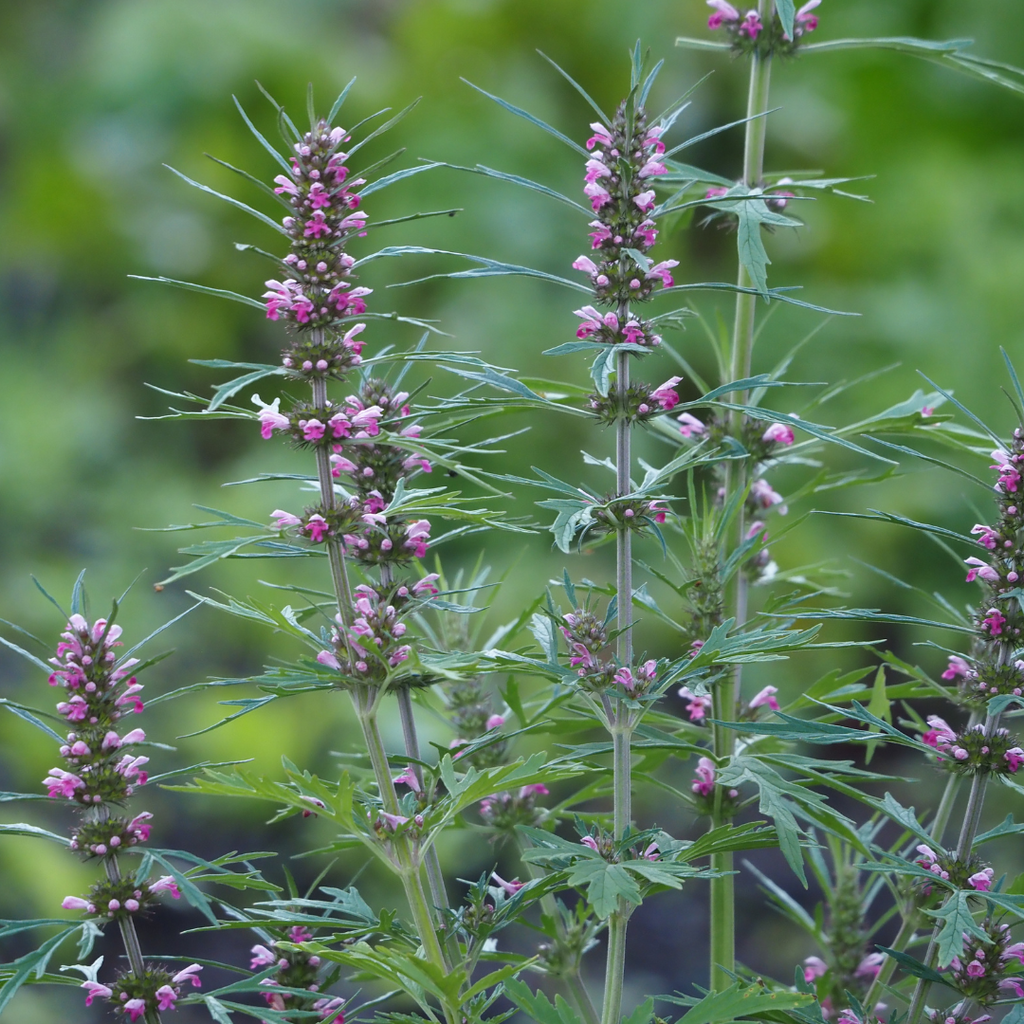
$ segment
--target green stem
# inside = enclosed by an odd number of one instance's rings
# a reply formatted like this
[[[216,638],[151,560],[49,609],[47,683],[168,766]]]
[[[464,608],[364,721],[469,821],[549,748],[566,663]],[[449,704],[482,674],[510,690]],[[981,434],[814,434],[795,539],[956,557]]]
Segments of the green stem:
[[[143,979],[145,975],[145,964],[134,921],[129,916],[122,916],[118,922],[120,931],[127,956],[132,972],[139,980]],[[103,863],[108,880],[115,882],[120,880],[121,876],[117,856],[108,856]],[[157,1009],[147,1006],[145,1017],[146,1024],[161,1024],[161,1018]]]
[[[626,932],[628,916],[617,911],[610,916],[609,922],[605,989],[602,1009],[601,1024],[619,1024],[620,1020],[625,961]]]
[[[595,1007],[581,977],[577,966],[576,970],[563,976],[566,985],[580,1013],[585,1024],[601,1024]]]
[[[710,974],[712,990],[721,990],[733,983],[729,973],[735,971],[735,902],[732,852],[713,854],[711,867],[721,874],[710,881]],[[771,56],[763,58],[756,53],[751,57],[743,163],[743,183],[749,188],[759,187],[762,179],[771,68]],[[750,376],[755,332],[756,294],[737,292],[733,334],[729,365],[730,380]],[[730,685],[723,681],[713,688],[715,718],[728,723],[735,720],[741,685],[741,669],[736,665]],[[729,616],[735,619],[736,628],[743,627],[747,616],[747,581],[739,569],[729,595]],[[714,735],[714,752],[719,764],[723,764],[734,752],[734,732],[716,725]],[[739,464],[734,468],[726,464],[726,500],[747,485],[746,468]],[[758,8],[762,23],[769,24],[774,16],[775,0],[759,0]],[[735,410],[730,415],[730,430],[736,438],[742,435],[743,414]],[[717,828],[725,823],[720,793],[716,793],[712,825]],[[738,514],[734,541],[738,545],[743,542],[745,526],[742,508]],[[753,285],[742,263],[737,274],[739,288],[750,289]],[[748,396],[745,392],[740,398],[740,404],[746,404]]]
[[[867,1012],[871,1013],[880,996],[883,989],[888,983],[897,965],[896,959],[887,956],[879,973],[872,982],[862,1002]],[[915,934],[918,921],[917,910],[910,904],[906,910],[900,929],[890,947],[897,951],[902,952],[910,942]]]

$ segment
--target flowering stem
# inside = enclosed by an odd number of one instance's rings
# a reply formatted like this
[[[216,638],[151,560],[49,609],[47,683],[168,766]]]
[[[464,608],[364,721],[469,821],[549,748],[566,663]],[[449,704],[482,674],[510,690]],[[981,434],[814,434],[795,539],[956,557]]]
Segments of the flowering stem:
[[[584,984],[577,967],[574,971],[565,975],[564,980],[582,1017],[585,1024],[599,1024],[599,1018],[589,994]]]
[[[140,981],[145,975],[145,965],[134,921],[128,915],[122,915],[118,922],[123,942],[132,972]],[[121,877],[117,856],[111,855],[106,858],[104,864],[107,877],[112,882],[120,881]],[[146,1024],[161,1024],[161,1019],[158,1011],[154,1008],[147,1006],[145,1013]]]
[[[720,874],[710,880],[710,977],[712,990],[720,990],[730,986],[735,965],[735,937],[733,856],[730,851],[712,855],[711,867]],[[771,65],[771,55],[762,57],[755,51],[751,58],[744,146],[743,183],[749,188],[759,187],[762,179]],[[729,369],[730,380],[736,380],[750,376],[754,341],[757,295],[751,292],[737,292]],[[714,687],[714,714],[719,721],[730,722],[735,719],[741,684],[741,669],[735,666],[731,687],[723,682]],[[730,613],[738,628],[744,625],[747,615],[747,581],[739,570],[730,594]],[[733,754],[734,732],[718,725],[714,732],[714,752],[720,765]],[[729,462],[726,467],[726,501],[747,484],[745,467],[738,462],[734,469]],[[758,9],[762,24],[772,24],[775,0],[759,0]],[[716,791],[712,824],[716,829],[725,823],[720,792]],[[735,410],[730,415],[730,429],[735,438],[742,434],[743,414]],[[754,285],[741,262],[738,273],[738,287],[750,290]],[[737,516],[736,544],[743,543],[745,526],[742,507]],[[743,392],[739,402],[746,404],[748,396]]]
[[[980,823],[986,789],[990,776],[989,772],[976,772],[973,777],[970,791],[956,850],[956,859],[962,864],[966,864],[971,852]],[[918,1024],[922,1015],[926,999],[932,983],[920,978],[915,988],[908,1013],[907,1024]],[[937,952],[937,938],[942,925],[938,924],[933,931],[924,963],[933,968]],[[987,716],[985,730],[986,736],[992,736],[998,727],[1000,714]]]

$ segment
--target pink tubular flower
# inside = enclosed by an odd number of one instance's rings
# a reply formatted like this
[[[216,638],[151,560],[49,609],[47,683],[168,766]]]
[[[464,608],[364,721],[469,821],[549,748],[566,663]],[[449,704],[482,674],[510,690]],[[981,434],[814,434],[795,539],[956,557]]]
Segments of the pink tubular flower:
[[[321,1016],[324,1024],[344,1024],[344,1015],[342,1012],[345,1000],[339,997],[325,997],[314,1002],[313,1007]]]
[[[809,956],[803,961],[804,965],[803,973],[805,983],[809,984],[813,983],[816,978],[821,977],[826,973],[828,969],[827,965],[821,958],[814,956]]]
[[[972,874],[967,880],[969,885],[978,891],[985,892],[990,891],[994,875],[994,869],[989,867]]]
[[[525,883],[515,880],[507,881],[502,878],[496,872],[492,872],[491,876],[491,880],[506,893],[507,896],[513,896],[517,893],[524,887]]]
[[[960,678],[966,677],[970,671],[970,666],[964,659],[958,656],[952,655],[949,658],[948,667],[942,674],[941,678],[950,681]]]
[[[320,664],[337,671],[341,671],[341,665],[337,657],[333,652],[326,650],[321,650],[316,656],[316,661]]]
[[[599,852],[599,847],[597,841],[592,836],[588,835],[582,837],[580,840],[580,844],[585,846],[595,852]]]
[[[253,403],[261,408],[258,417],[261,424],[261,436],[265,439],[270,439],[275,430],[289,430],[290,424],[288,417],[280,413],[280,398],[276,398],[269,405],[262,402],[258,394],[253,394],[252,399]]]
[[[1024,964],[1024,942],[1018,942],[1006,947],[1000,959],[1005,963],[1013,959],[1018,959],[1023,966]]]
[[[930,730],[922,735],[922,741],[942,751],[956,740],[956,733],[945,720],[935,715],[930,715],[926,720]]]
[[[301,525],[302,521],[299,517],[285,511],[279,509],[272,512],[270,516],[275,517],[274,527],[278,529]]]
[[[751,40],[755,40],[763,27],[758,13],[755,9],[748,12],[738,30],[739,34],[748,36]]]
[[[173,976],[171,981],[175,984],[184,984],[187,980],[195,988],[201,987],[201,981],[197,974],[203,969],[202,965],[196,964],[191,964]]]
[[[1002,539],[994,528],[984,524],[976,524],[971,529],[970,534],[978,536],[978,543],[990,550],[994,550]]]
[[[584,192],[591,201],[592,210],[595,212],[612,201],[610,193],[601,185],[595,181],[585,185]]]
[[[531,784],[521,787],[519,794],[520,800],[529,796],[545,796],[550,794],[549,789],[543,784],[538,783],[536,784]]]
[[[669,411],[675,407],[679,401],[679,394],[673,389],[683,380],[678,375],[670,378],[653,391],[651,393],[650,397],[656,401],[664,411]]]
[[[91,913],[95,912],[95,907],[87,900],[83,898],[74,896],[66,896],[61,903],[62,908],[66,910],[82,910]]]
[[[691,721],[696,722],[702,721],[706,716],[707,712],[711,709],[713,701],[710,695],[698,696],[691,691],[688,686],[682,686],[678,692],[679,696],[689,701],[688,713]]]
[[[595,145],[607,146],[612,145],[613,141],[612,137],[607,128],[599,122],[589,124],[594,133],[586,142],[586,148],[591,151]]]
[[[135,998],[127,1001],[122,1004],[123,1009],[129,1016],[130,1021],[135,1022],[146,1013],[146,1002],[140,998]]]
[[[439,574],[433,573],[424,577],[412,586],[412,593],[416,596],[421,596],[424,594],[434,595],[439,593],[438,589],[434,584],[439,578]]]
[[[91,1006],[94,998],[110,999],[114,993],[110,988],[95,981],[87,980],[82,983],[79,987],[87,990],[85,1002],[86,1007]]]
[[[141,713],[144,709],[144,705],[142,701],[137,695],[144,687],[133,680],[126,688],[122,694],[114,703],[118,706],[123,706],[128,704],[132,704],[134,713]]]
[[[145,742],[146,734],[140,727],[129,732],[122,737],[120,741],[121,745],[135,744]]]
[[[738,21],[740,17],[739,11],[725,0],[707,0],[708,6],[714,8],[714,12],[709,18],[708,23],[708,27],[713,30],[718,29],[725,21],[732,22]]]
[[[1018,977],[1004,977],[999,980],[998,984],[999,988],[1013,992],[1018,999],[1024,999],[1024,988],[1022,988],[1022,978]],[[976,1018],[975,1023],[981,1018]]]
[[[775,492],[768,482],[762,478],[757,478],[750,486],[749,496],[754,504],[764,509],[781,504],[783,500],[782,496]],[[780,510],[780,514],[785,514],[784,508]]]
[[[276,963],[279,956],[265,946],[256,944],[251,949],[252,958],[250,962],[250,970],[256,971]]]
[[[504,716],[497,714],[493,714],[487,719],[485,728],[488,730],[499,729],[505,724],[505,720]]]
[[[818,16],[809,13],[820,5],[821,0],[807,0],[809,1],[799,8],[795,16],[795,21],[798,26],[802,27],[803,31],[808,32],[814,31],[818,26]]]
[[[155,995],[158,1001],[158,1010],[162,1011],[173,1010],[178,996],[177,992],[169,985],[163,985],[155,991]]]
[[[604,242],[612,237],[612,233],[610,229],[599,220],[591,221],[589,226],[595,229],[590,235],[592,242],[592,249],[597,249],[601,247]]]
[[[315,543],[321,543],[330,531],[329,525],[322,515],[317,514],[313,514],[302,529],[309,534],[311,540]]]
[[[1006,622],[1006,618],[997,608],[990,608],[986,614],[982,627],[984,631],[988,632],[990,636],[997,636],[1002,634],[1003,628]]]
[[[612,170],[602,161],[595,158],[591,158],[587,160],[585,165],[586,169],[585,182],[590,183],[595,182],[600,178],[612,176]]]
[[[645,178],[659,176],[667,173],[667,169],[663,163],[655,157],[651,156],[637,173],[639,178]]]
[[[867,955],[860,961],[854,973],[856,977],[862,978],[872,981],[877,977],[880,972],[886,956],[878,951]]]
[[[85,782],[76,775],[59,768],[52,768],[48,776],[43,781],[43,785],[48,786],[48,796],[52,798],[59,796],[67,798],[72,798],[77,790],[85,788]]]
[[[424,519],[409,523],[406,527],[407,539],[404,546],[413,550],[415,557],[420,558],[425,557],[430,533],[430,522]]]
[[[767,443],[779,443],[785,446],[793,445],[794,441],[794,433],[791,427],[782,423],[772,423],[762,435],[762,440]]]
[[[150,838],[151,826],[148,822],[154,817],[150,812],[144,811],[137,815],[130,821],[126,827],[127,832],[134,835],[139,841],[144,842]]]
[[[964,560],[966,565],[970,566],[966,578],[966,582],[972,582],[978,578],[991,583],[998,582],[1000,578],[998,572],[981,559],[973,556]]]
[[[643,213],[649,213],[654,207],[655,203],[656,193],[652,190],[648,190],[639,194],[634,198],[634,202]]]
[[[770,685],[765,687],[754,696],[749,703],[748,707],[752,709],[767,705],[771,710],[777,711],[781,708],[775,696],[778,691],[776,687]]]
[[[151,893],[169,892],[174,899],[180,899],[181,894],[177,884],[173,876],[169,875],[159,877],[154,883],[149,883],[148,888]]]
[[[413,768],[410,764],[396,777],[392,780],[394,784],[405,784],[415,793],[420,793],[422,788]]]
[[[696,768],[696,777],[691,787],[692,791],[700,796],[709,797],[714,789],[716,774],[714,762],[706,757],[701,757]]]
[[[386,812],[381,811],[380,816],[387,831],[394,833],[399,827],[406,824],[410,819],[406,816],[390,814]]]
[[[588,256],[581,255],[572,263],[572,268],[584,272],[592,276],[598,273],[598,267]]]
[[[665,260],[652,265],[645,275],[648,280],[655,278],[659,278],[662,282],[663,287],[668,288],[673,286],[674,280],[670,272],[671,269],[679,265],[679,261],[675,260]]]
[[[637,688],[637,681],[629,667],[624,667],[617,670],[613,679],[614,683],[621,685],[630,697],[634,696]]]
[[[687,438],[705,433],[706,428],[702,421],[701,421],[689,413],[684,412],[676,418],[680,424],[680,432],[683,437]]]
[[[1018,746],[1008,749],[1004,754],[1004,758],[1007,762],[1008,768],[1011,773],[1016,773],[1024,762],[1024,749]]]

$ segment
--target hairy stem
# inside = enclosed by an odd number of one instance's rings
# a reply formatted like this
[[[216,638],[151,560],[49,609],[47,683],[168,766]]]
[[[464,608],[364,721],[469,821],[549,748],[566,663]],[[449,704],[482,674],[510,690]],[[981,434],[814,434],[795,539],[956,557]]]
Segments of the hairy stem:
[[[606,977],[601,1019],[601,1024],[619,1024],[620,1020],[625,961],[626,932],[628,917],[624,913],[616,912],[611,915],[609,920]]]
[[[710,976],[712,990],[721,990],[731,984],[730,972],[735,970],[735,931],[733,857],[731,851],[712,856],[712,869],[723,873],[710,881]],[[771,65],[771,56],[763,58],[756,53],[751,57],[743,165],[743,183],[749,188],[759,187],[762,179]],[[737,292],[734,325],[729,365],[730,380],[735,380],[750,376],[755,332],[756,295]],[[717,719],[729,722],[735,719],[741,684],[741,669],[736,665],[730,686],[724,681],[715,686],[714,711]],[[736,628],[742,627],[747,617],[747,581],[739,569],[729,593],[728,616],[735,619]],[[735,467],[727,466],[725,502],[748,485],[746,468],[738,462]],[[714,752],[719,762],[730,757],[734,749],[734,733],[727,728],[715,727]],[[769,25],[774,15],[775,0],[759,0],[758,8],[762,22]],[[729,429],[737,438],[742,434],[743,413],[731,412]],[[744,539],[745,526],[742,508],[737,515],[735,542],[738,546]],[[742,263],[738,272],[738,287],[750,289],[753,283]],[[717,796],[712,821],[713,827],[722,826],[721,799]],[[749,397],[744,392],[739,401],[744,405]]]
[[[600,1024],[599,1017],[577,967],[576,970],[563,976],[564,981],[582,1017],[584,1024]]]

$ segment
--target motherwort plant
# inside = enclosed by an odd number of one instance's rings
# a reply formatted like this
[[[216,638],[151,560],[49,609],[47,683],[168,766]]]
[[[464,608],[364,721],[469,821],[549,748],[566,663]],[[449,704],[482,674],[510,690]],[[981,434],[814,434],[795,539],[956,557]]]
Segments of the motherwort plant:
[[[904,51],[1021,91],[1018,71],[970,56],[962,44],[883,39],[818,41],[818,4],[763,0],[749,12],[712,0],[709,28],[726,38],[678,41],[749,61],[748,111],[736,123],[681,140],[687,96],[655,113],[657,72],[635,47],[626,97],[609,114],[559,68],[597,118],[564,133],[496,96],[491,99],[567,144],[580,162],[576,196],[492,167],[459,168],[552,197],[575,211],[580,230],[560,243],[567,277],[486,257],[408,246],[368,247],[378,228],[429,214],[374,221],[373,193],[442,164],[431,161],[374,178],[390,157],[354,174],[354,156],[408,111],[363,134],[336,124],[349,90],[301,130],[276,103],[283,153],[246,120],[281,172],[268,184],[239,172],[284,210],[278,219],[229,198],[281,237],[276,252],[247,247],[273,266],[261,299],[165,280],[253,307],[280,329],[281,357],[271,363],[204,363],[238,373],[207,400],[183,393],[172,418],[232,418],[293,449],[301,472],[258,477],[297,488],[260,522],[217,511],[214,525],[246,532],[183,549],[191,557],[162,586],[235,557],[300,558],[323,567],[323,585],[274,584],[293,604],[199,595],[201,604],[286,635],[303,653],[242,681],[256,693],[221,723],[312,692],[348,694],[335,714],[358,723],[361,755],[328,780],[286,759],[280,776],[210,765],[180,789],[276,806],[275,820],[315,817],[337,831],[320,855],[363,848],[402,904],[375,911],[331,861],[312,885],[243,906],[207,899],[190,874],[228,871],[229,857],[149,882],[149,869],[170,855],[151,849],[131,874],[118,861],[149,836],[148,818],[112,813],[142,781],[143,758],[123,749],[145,739],[115,722],[140,705],[130,663],[113,652],[114,628],[74,609],[55,678],[67,689],[59,709],[71,729],[47,786],[84,808],[73,846],[104,864],[106,880],[65,904],[86,914],[31,956],[4,967],[0,1009],[66,937],[118,921],[130,972],[103,980],[88,966],[85,988],[134,1020],[199,1001],[219,1024],[240,1013],[275,1023],[366,1018],[388,1023],[504,1021],[514,1010],[542,1024],[649,1024],[681,1010],[685,1024],[877,1022],[970,1024],[984,1008],[1024,998],[1014,926],[1024,903],[976,848],[1024,829],[1011,819],[982,832],[985,794],[995,780],[1016,793],[1024,752],[1010,727],[1024,690],[1021,598],[1024,440],[954,423],[945,408],[965,409],[941,386],[844,428],[818,423],[818,409],[836,387],[802,401],[807,386],[784,380],[795,351],[773,370],[758,369],[759,311],[783,303],[802,315],[834,313],[768,284],[765,233],[800,225],[794,211],[816,194],[839,193],[848,180],[765,170],[772,65],[784,57],[873,46]],[[943,462],[921,448],[941,445],[994,462],[998,518],[963,534],[889,513],[868,515],[970,545],[966,572],[984,596],[965,616],[941,598],[944,620],[911,620],[960,631],[970,648],[951,652],[941,681],[886,651],[877,670],[831,671],[787,703],[758,667],[808,649],[870,646],[820,639],[825,620],[892,618],[860,609],[810,606],[836,594],[814,569],[777,564],[771,547],[815,494],[895,473],[898,458]],[[428,350],[433,324],[381,311],[362,275],[372,261],[405,255],[463,257],[475,265],[446,277],[529,276],[574,292],[553,356],[586,356],[590,381],[535,383],[465,352]],[[533,529],[435,482],[438,467],[500,503],[509,489],[537,488],[558,550],[596,552],[588,579],[565,568],[490,636],[481,626],[487,569],[453,570],[436,555],[442,543],[487,529]],[[633,922],[648,897],[709,883],[709,989],[623,1005],[629,949],[649,941]],[[735,851],[777,847],[800,882],[821,887],[821,910],[813,916],[777,881],[749,865],[777,907],[817,943],[790,981],[765,978],[736,960]],[[143,961],[131,921],[162,888],[190,899],[213,928],[253,930],[249,964],[203,963],[243,975],[232,985],[193,994],[199,962],[176,972]],[[463,443],[459,429],[520,411],[588,421],[610,452],[583,457],[607,486],[568,483],[541,464],[530,478],[478,466],[512,436]],[[737,236],[736,282],[678,280],[686,270],[661,250],[680,214],[695,210]],[[921,756],[949,777],[938,809],[921,816],[884,789],[895,781],[867,765],[882,744]],[[735,303],[731,330],[709,331],[719,379],[706,382],[664,336],[699,311],[680,301],[709,292]],[[735,179],[685,164],[679,154],[711,134],[743,126],[743,162]],[[438,855],[439,838],[456,829],[488,868],[466,880]],[[461,393],[426,396],[416,375],[424,364],[440,365],[467,384]],[[450,743],[423,747],[418,732],[425,711],[450,725]],[[381,343],[386,320],[426,332],[405,351]],[[383,988],[359,1008],[337,988],[354,976]],[[865,766],[807,751],[840,742],[865,750]],[[911,703],[942,696],[964,710],[942,717]],[[248,863],[230,884],[275,891]],[[380,717],[397,712],[402,740],[389,751]],[[833,449],[873,467],[824,469]],[[946,839],[961,794],[965,805],[955,846]],[[938,1009],[928,1003],[939,984],[955,993]],[[659,793],[659,821],[636,792]],[[682,818],[694,839],[667,831]],[[1024,396],[1011,369],[1020,420]],[[601,550],[615,551],[602,579]],[[589,956],[603,943],[603,971]],[[633,452],[640,429],[647,459]]]

